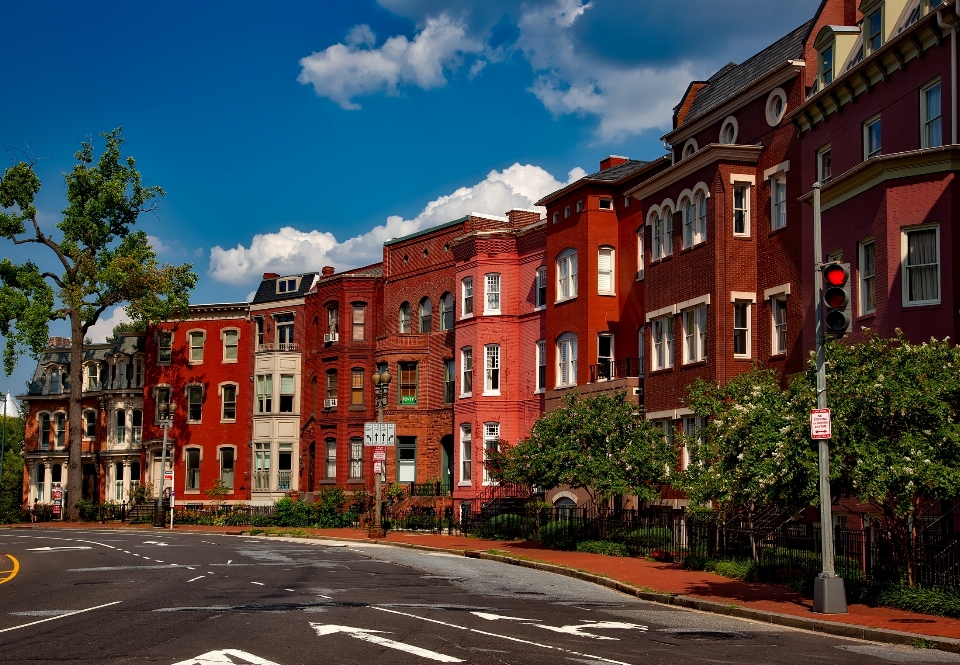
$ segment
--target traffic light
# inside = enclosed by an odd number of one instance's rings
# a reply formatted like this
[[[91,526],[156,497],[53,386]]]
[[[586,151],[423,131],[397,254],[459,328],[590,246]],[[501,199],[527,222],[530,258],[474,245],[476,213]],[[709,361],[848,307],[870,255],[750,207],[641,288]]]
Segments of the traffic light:
[[[841,336],[849,332],[851,320],[850,305],[850,266],[846,263],[834,263],[828,265],[823,269],[824,289],[823,301],[824,313],[824,333]]]

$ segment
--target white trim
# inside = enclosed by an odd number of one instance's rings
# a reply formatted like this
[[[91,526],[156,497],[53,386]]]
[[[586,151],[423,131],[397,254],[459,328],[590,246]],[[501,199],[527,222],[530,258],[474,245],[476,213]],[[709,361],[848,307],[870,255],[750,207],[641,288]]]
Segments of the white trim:
[[[941,237],[939,224],[924,224],[920,225],[900,227],[901,245],[900,274],[903,307],[911,307],[940,304],[943,298],[942,275]],[[909,301],[909,286],[907,276],[908,233],[913,232],[923,231],[932,229],[936,232],[935,238],[937,254],[937,293],[938,297],[934,300],[918,301]]]
[[[730,176],[730,184],[748,184],[755,187],[756,181],[755,175],[745,174],[732,173]]]
[[[733,300],[734,308],[733,315],[731,318],[732,327],[731,328],[731,347],[734,359],[748,359],[752,357],[752,347],[753,337],[752,324],[753,308],[755,304],[752,293],[745,293],[749,298]],[[742,330],[745,330],[745,353],[736,353],[735,336],[738,329],[736,325],[736,309],[738,305],[746,307],[746,327]]]
[[[676,409],[675,414],[676,414],[676,418],[680,418],[686,416],[691,416],[696,414],[692,410],[686,407]]]
[[[730,291],[730,302],[733,303],[739,301],[748,301],[755,304],[756,302],[756,292],[748,292]]]
[[[644,414],[647,420],[655,420],[666,419],[675,420],[677,417],[677,409],[669,409],[667,410],[652,412],[648,412]]]
[[[739,126],[737,120],[733,115],[728,115],[721,124],[718,142],[722,145],[735,145],[737,141],[739,133]],[[724,143],[723,138],[725,131],[728,126],[733,126],[733,135],[732,140]]]
[[[788,172],[790,169],[790,161],[787,160],[773,167],[766,169],[763,173],[763,180],[768,180],[775,175]]]
[[[879,113],[862,122],[862,130],[861,134],[862,146],[862,161],[866,161],[871,158],[879,156],[883,154],[882,136],[882,114]],[[880,130],[880,135],[878,149],[877,153],[872,156],[869,152],[869,132],[872,126],[879,124]]]
[[[691,156],[699,150],[698,144],[695,138],[689,138],[684,144],[681,153],[681,160]],[[692,150],[689,151],[687,150],[692,147]]]
[[[764,300],[768,300],[777,296],[789,296],[791,293],[791,283],[787,283],[781,285],[769,288],[764,291]]]
[[[778,126],[786,114],[788,99],[786,92],[781,87],[777,87],[770,92],[765,103],[765,113],[766,121],[770,127],[774,127]],[[773,100],[777,97],[781,98],[783,102],[781,113],[777,116],[773,115],[771,111],[771,107]]]
[[[920,143],[921,149],[934,147],[938,147],[943,144],[943,130],[944,120],[942,111],[943,107],[943,87],[941,84],[941,77],[938,75],[935,79],[920,87],[919,92],[920,118]],[[926,92],[936,86],[940,86],[941,106],[939,117],[940,121],[940,131],[941,137],[940,144],[936,146],[927,144],[926,135],[926,119],[928,110],[926,99]]]
[[[666,315],[677,315],[677,305],[670,305],[659,309],[645,313],[645,321],[649,323],[652,319],[659,318]]]
[[[553,504],[555,505],[556,501],[562,498],[573,500],[575,504],[579,505],[578,499],[576,495],[571,492],[566,490],[558,491],[553,497]]]
[[[673,306],[674,310],[674,313],[700,305],[710,305],[710,294],[706,294],[701,296],[677,303]]]

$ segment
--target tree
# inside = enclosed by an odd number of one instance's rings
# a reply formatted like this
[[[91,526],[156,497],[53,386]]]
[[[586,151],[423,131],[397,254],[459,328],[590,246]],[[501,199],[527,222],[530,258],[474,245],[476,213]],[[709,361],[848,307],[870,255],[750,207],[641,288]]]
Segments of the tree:
[[[625,390],[612,395],[604,392],[590,397],[567,392],[564,406],[545,415],[535,422],[529,439],[489,454],[488,467],[492,476],[497,480],[550,489],[562,485],[585,489],[597,506],[614,495],[633,494],[646,501],[659,497],[660,485],[667,481],[667,469],[675,464],[676,454],[671,444],[666,441],[662,430],[645,419],[633,402],[627,400]]]
[[[68,487],[77,492],[81,486],[81,405],[83,344],[86,334],[108,308],[125,303],[129,314],[135,321],[152,322],[187,314],[190,291],[198,280],[189,263],[179,266],[160,264],[144,232],[131,230],[141,213],[155,211],[165,192],[159,187],[144,187],[133,158],[120,156],[124,141],[119,128],[101,135],[105,141],[104,150],[95,162],[92,142],[82,142],[72,171],[65,174],[67,203],[58,226],[60,239],[43,232],[37,220],[36,196],[42,184],[34,169],[35,162],[20,162],[5,170],[0,185],[0,235],[16,245],[34,244],[48,248],[59,266],[55,271],[43,271],[30,259],[18,264],[6,257],[0,263],[0,332],[5,336],[4,369],[9,376],[19,356],[28,351],[37,356],[46,348],[50,321],[66,320],[70,327]],[[74,500],[67,507],[67,518],[76,519],[80,516]]]
[[[0,425],[5,431],[4,457],[0,477],[0,524],[17,522],[21,521],[22,510],[23,452],[25,417],[23,409],[20,410],[20,416],[3,416],[0,408]]]

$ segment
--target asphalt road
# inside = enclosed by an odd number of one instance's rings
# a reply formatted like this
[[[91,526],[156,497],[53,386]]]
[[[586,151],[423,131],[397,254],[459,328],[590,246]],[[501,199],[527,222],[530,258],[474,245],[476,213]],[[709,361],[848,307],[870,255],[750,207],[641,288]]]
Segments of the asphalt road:
[[[481,665],[579,663],[602,665],[674,663],[919,663],[960,662],[960,656],[932,651],[875,645],[647,603],[579,580],[493,562],[376,545],[183,533],[103,530],[0,529],[0,552],[19,561],[18,573],[0,586],[0,663],[160,663],[172,665],[245,664],[251,665],[476,663]],[[12,559],[0,557],[0,572],[12,569]]]

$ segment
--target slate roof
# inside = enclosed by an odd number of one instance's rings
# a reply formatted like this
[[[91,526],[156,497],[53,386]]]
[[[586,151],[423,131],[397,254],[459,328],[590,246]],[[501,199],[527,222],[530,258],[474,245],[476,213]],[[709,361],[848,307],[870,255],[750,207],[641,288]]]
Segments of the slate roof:
[[[707,80],[707,85],[698,92],[684,121],[684,125],[706,114],[737,95],[786,61],[802,59],[804,45],[814,23],[814,19],[803,24],[763,50],[739,64],[728,63]]]
[[[70,365],[70,347],[63,348],[57,347],[48,349],[40,355],[33,377],[27,382],[27,396],[42,395],[45,381],[45,369],[48,364],[57,364],[65,369],[62,379],[64,397],[69,396],[69,389],[70,383],[67,371]],[[143,352],[145,347],[145,337],[141,334],[123,334],[117,343],[108,343],[84,345],[83,360],[103,360],[120,352],[131,357],[134,353]]]
[[[629,159],[625,162],[616,166],[588,175],[542,198],[536,205],[541,206],[545,205],[564,193],[587,183],[618,183],[654,162]]]
[[[268,302],[281,301],[305,296],[312,286],[319,273],[314,272],[300,274],[286,275],[276,278],[270,278],[262,280],[253,299],[251,304],[255,304]],[[290,278],[293,277],[299,277],[300,279],[297,291],[283,293],[277,293],[276,283],[278,279]]]

